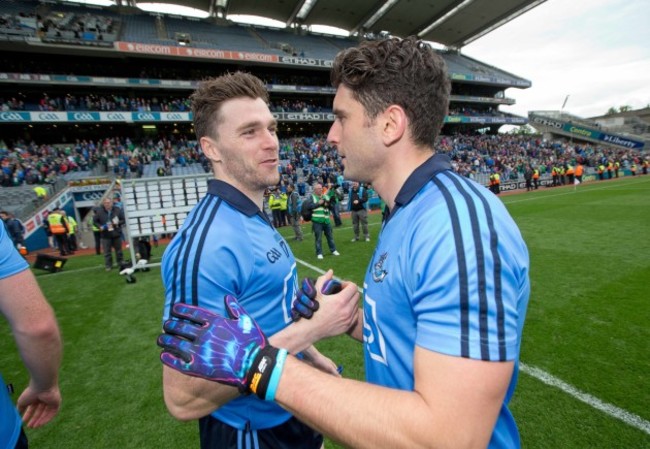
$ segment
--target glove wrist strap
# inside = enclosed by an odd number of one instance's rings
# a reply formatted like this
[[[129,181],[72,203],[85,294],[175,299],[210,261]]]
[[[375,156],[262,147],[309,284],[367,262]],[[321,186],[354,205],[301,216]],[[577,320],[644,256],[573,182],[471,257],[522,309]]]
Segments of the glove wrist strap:
[[[250,392],[255,394],[263,400],[272,401],[275,399],[276,390],[280,380],[287,354],[286,349],[280,349],[270,346],[266,346],[259,350],[249,371],[247,385]]]

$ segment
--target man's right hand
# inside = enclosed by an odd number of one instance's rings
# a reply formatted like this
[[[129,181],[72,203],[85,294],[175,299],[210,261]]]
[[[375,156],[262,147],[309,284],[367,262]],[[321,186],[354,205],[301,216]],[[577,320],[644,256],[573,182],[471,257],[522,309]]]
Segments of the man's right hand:
[[[316,297],[316,280],[312,278],[304,278],[303,280],[301,289],[298,291],[296,299],[293,304],[292,311],[292,320],[295,322],[302,318],[310,319],[319,308],[319,303]],[[336,294],[342,290],[342,286],[340,282],[334,279],[329,279],[324,282],[320,292],[324,295]]]
[[[318,303],[317,310],[313,307],[311,318],[294,322],[293,326],[298,326],[301,332],[305,332],[309,337],[311,345],[322,339],[340,335],[348,332],[359,323],[359,302],[360,296],[357,285],[348,281],[338,282],[333,279],[333,273],[330,269],[326,274],[319,277],[315,283],[311,280],[303,281],[302,287],[306,290],[299,294],[301,298],[302,308],[306,310],[305,302],[312,301]],[[300,314],[294,302],[292,309],[292,316],[296,313]]]

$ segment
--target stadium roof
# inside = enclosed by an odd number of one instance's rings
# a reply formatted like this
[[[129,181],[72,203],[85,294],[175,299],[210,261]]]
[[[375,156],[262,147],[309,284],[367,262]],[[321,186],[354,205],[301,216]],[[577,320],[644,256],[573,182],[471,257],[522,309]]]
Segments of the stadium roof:
[[[154,1],[158,3],[182,5],[204,11],[214,15],[252,15],[270,18],[284,23],[289,26],[295,23],[307,26],[324,25],[348,30],[352,34],[387,31],[392,35],[403,37],[417,34],[422,40],[432,41],[453,48],[460,48],[544,2],[544,0],[343,0],[187,0],[182,2],[171,0],[131,0],[132,3],[142,3]]]

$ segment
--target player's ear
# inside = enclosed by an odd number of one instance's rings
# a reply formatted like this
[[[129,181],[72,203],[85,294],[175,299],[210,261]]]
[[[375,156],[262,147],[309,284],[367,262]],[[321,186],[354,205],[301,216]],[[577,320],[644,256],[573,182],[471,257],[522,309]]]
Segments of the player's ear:
[[[402,138],[406,131],[408,124],[408,118],[403,108],[397,105],[390,105],[378,116],[379,124],[381,127],[380,131],[383,142],[386,146],[390,146]]]
[[[201,148],[206,157],[213,162],[217,163],[221,162],[222,159],[218,144],[213,138],[206,136],[202,136],[199,141]]]

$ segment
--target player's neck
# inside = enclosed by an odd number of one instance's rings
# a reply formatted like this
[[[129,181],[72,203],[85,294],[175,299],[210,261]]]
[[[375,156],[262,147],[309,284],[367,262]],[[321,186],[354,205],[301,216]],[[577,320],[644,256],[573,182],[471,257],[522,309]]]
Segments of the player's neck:
[[[411,174],[421,165],[435,153],[412,147],[405,151],[397,151],[389,158],[389,162],[386,166],[372,183],[373,187],[381,198],[385,201],[390,210],[394,208],[396,197]]]

